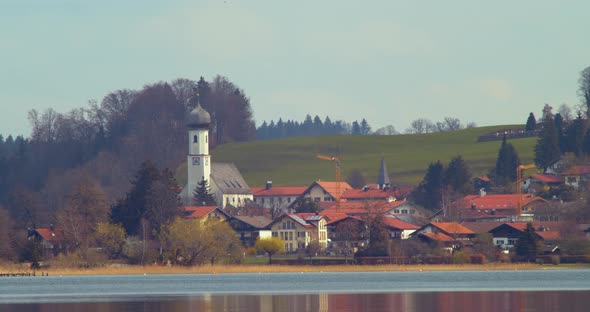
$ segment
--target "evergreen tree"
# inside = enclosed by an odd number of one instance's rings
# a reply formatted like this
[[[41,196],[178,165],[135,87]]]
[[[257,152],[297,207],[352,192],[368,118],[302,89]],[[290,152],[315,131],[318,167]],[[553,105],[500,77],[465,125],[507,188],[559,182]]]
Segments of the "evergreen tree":
[[[533,112],[531,112],[527,120],[525,128],[525,131],[534,131],[536,128],[536,120]]]
[[[216,205],[216,201],[215,196],[211,192],[209,186],[208,180],[204,180],[204,176],[193,192],[193,200],[197,206],[212,206]]]
[[[576,118],[570,124],[567,128],[566,132],[564,136],[564,143],[560,142],[560,146],[563,145],[562,151],[575,153],[576,156],[581,156],[584,148],[583,144],[586,128],[586,122],[583,118],[581,114],[579,113]]]
[[[171,171],[167,168],[162,171],[159,181],[153,181],[146,196],[146,207],[145,218],[151,223],[153,233],[159,234],[162,226],[167,223],[173,220],[175,217],[180,216],[182,204],[179,195],[178,185]]]
[[[435,163],[431,163],[428,168],[426,173],[423,179],[412,195],[413,201],[429,210],[435,210],[439,208],[441,203],[442,195],[444,172],[445,170],[443,165],[439,160]]]
[[[360,124],[360,134],[365,135],[367,135],[371,133],[371,128],[369,124],[368,123],[365,118],[363,118]]]
[[[362,134],[361,129],[361,127],[357,120],[352,123],[352,127],[351,134],[355,135],[359,135]]]
[[[536,234],[535,230],[531,223],[527,223],[526,228],[520,236],[515,245],[516,255],[520,257],[526,261],[534,261],[537,254],[541,251],[538,248],[538,243],[539,239]]]
[[[534,160],[536,165],[546,171],[549,166],[558,161],[561,155],[559,145],[558,137],[554,122],[551,114],[547,114],[547,117],[543,121],[542,129],[538,140],[534,148],[535,154]]]
[[[459,155],[453,158],[452,158],[444,173],[444,182],[447,187],[449,187],[456,192],[464,195],[472,192],[471,177],[470,171],[462,157]]]
[[[128,235],[136,235],[140,234],[141,219],[145,216],[146,210],[146,200],[148,193],[154,182],[160,179],[160,173],[153,163],[148,161],[142,163],[132,183],[132,188],[126,195],[124,199],[118,201],[112,208],[111,218],[113,223],[122,225]]]
[[[506,142],[506,135],[503,138],[502,144],[499,150],[498,155],[496,162],[496,166],[494,172],[496,182],[500,185],[507,185],[508,183],[516,181],[516,172],[517,168],[520,164],[519,157],[515,149],[512,144]]]

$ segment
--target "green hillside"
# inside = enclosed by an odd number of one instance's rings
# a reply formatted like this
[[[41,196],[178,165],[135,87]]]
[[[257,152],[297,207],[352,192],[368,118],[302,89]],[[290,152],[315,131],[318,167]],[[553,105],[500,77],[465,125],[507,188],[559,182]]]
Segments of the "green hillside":
[[[368,182],[376,181],[381,157],[385,157],[392,183],[400,185],[415,185],[421,180],[429,163],[439,160],[446,163],[454,156],[461,155],[468,163],[474,175],[484,174],[494,166],[501,141],[477,143],[478,136],[501,129],[523,127],[520,125],[483,127],[451,132],[413,135],[377,136],[354,136],[350,135],[290,138],[286,139],[258,141],[222,145],[215,150],[212,156],[214,162],[234,162],[250,186],[262,186],[266,180],[272,180],[274,185],[305,186],[318,179],[325,180],[335,180],[334,164],[328,161],[315,158],[317,154],[341,156],[343,180],[352,169],[360,169]],[[509,141],[515,146],[523,163],[530,163],[533,158],[533,148],[537,138],[524,138]],[[178,180],[184,184],[186,180],[186,163],[178,169]]]

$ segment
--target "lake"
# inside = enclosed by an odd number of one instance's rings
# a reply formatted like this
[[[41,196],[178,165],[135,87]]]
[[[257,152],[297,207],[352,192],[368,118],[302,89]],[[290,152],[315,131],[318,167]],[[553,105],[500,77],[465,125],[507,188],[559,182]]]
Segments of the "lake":
[[[175,311],[586,311],[590,310],[590,270],[540,270],[532,271],[378,272],[226,274],[210,274],[87,276],[0,278],[0,311]]]

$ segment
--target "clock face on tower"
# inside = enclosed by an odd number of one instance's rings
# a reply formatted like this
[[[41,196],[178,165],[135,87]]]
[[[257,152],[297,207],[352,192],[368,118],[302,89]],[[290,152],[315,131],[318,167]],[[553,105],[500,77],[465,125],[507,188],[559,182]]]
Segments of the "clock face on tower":
[[[193,157],[192,160],[192,164],[196,166],[200,165],[200,157]]]

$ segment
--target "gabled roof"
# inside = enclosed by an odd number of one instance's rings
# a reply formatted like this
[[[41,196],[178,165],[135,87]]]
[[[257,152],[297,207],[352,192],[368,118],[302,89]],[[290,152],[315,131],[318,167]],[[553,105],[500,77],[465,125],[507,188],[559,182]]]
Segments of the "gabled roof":
[[[475,232],[468,228],[458,223],[454,222],[431,222],[430,225],[431,225],[438,228],[443,231],[449,234],[475,234]]]
[[[403,221],[394,216],[384,216],[383,219],[384,224],[391,228],[393,228],[401,230],[416,230],[420,228],[419,226],[409,223]]]
[[[265,216],[235,216],[232,218],[234,218],[252,226],[259,229],[262,229],[266,227],[273,222],[272,221],[271,219]]]
[[[543,240],[550,241],[555,241],[561,239],[560,232],[556,231],[538,231],[535,233],[543,239]]]
[[[63,231],[59,230],[53,230],[45,228],[39,228],[34,230],[45,240],[50,242],[63,241],[64,239],[64,235]]]
[[[285,217],[289,218],[303,226],[307,228],[312,228],[314,227],[313,223],[310,223],[306,221],[301,217],[297,214],[289,213],[284,213],[275,219],[268,225],[269,227],[275,224],[280,222]]]
[[[236,166],[232,163],[212,163],[211,170],[211,177],[219,189],[225,194],[243,194],[248,195],[252,194],[251,190],[243,178]]]
[[[555,175],[549,174],[532,174],[529,178],[533,179],[546,183],[562,183],[562,181],[560,177]]]
[[[183,206],[184,216],[186,218],[201,218],[207,215],[216,209],[217,209],[217,206],[185,206],[184,208]]]
[[[522,221],[520,222],[506,222],[500,225],[505,225],[513,228],[519,231],[524,231],[527,227],[527,223],[531,223],[536,232],[547,231],[554,231],[559,229],[565,223],[556,221],[540,222],[541,221],[527,222]],[[490,229],[493,230],[497,228],[497,227]]]
[[[341,202],[339,208],[337,207],[335,202],[331,202],[331,205],[327,208],[325,208],[324,212],[331,213],[343,213],[351,215],[367,214],[368,212],[375,213],[386,213],[404,204],[409,203],[406,201],[396,201],[392,202],[382,201],[351,201],[349,202]]]
[[[268,189],[265,187],[252,187],[251,190],[255,197],[272,196],[301,196],[307,189],[307,187],[292,186],[284,187],[279,187],[273,186]]]
[[[413,188],[409,186],[393,186],[395,187],[391,187],[387,190],[393,192],[394,197],[398,199],[404,199],[408,197],[409,195],[413,190]],[[379,185],[377,184],[368,184],[363,187],[363,189],[374,190],[379,190]]]
[[[338,182],[332,182],[322,181],[318,180],[318,181],[313,182],[310,186],[305,189],[304,194],[310,191],[316,185],[320,187],[330,195],[334,198],[335,198],[339,197],[335,195],[337,195],[341,196],[346,190],[352,189],[352,188],[347,182],[341,181],[340,184],[339,190],[340,194],[336,194],[336,191],[338,187]]]
[[[589,175],[590,173],[590,165],[577,165],[575,166],[570,168],[562,172],[561,175]]]
[[[489,194],[484,196],[476,195],[469,195],[452,203],[461,208],[471,208],[474,204],[476,209],[494,209],[498,210],[503,209],[517,209],[519,198],[519,194]],[[520,194],[521,204],[523,207],[535,202],[546,202],[542,198],[526,194]]]
[[[423,232],[418,235],[420,235],[426,237],[433,240],[440,241],[453,241],[455,240],[451,237],[443,233],[439,232],[440,233]]]

